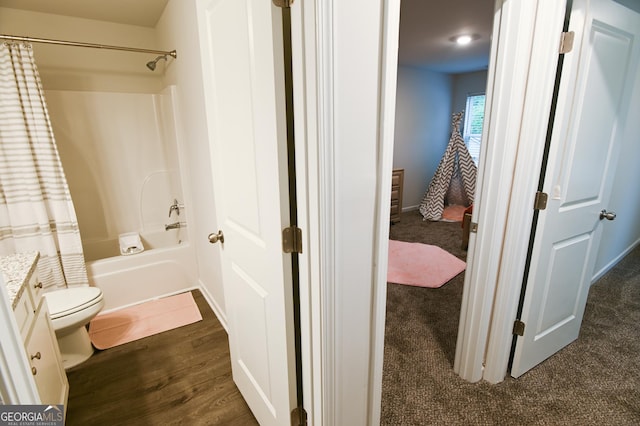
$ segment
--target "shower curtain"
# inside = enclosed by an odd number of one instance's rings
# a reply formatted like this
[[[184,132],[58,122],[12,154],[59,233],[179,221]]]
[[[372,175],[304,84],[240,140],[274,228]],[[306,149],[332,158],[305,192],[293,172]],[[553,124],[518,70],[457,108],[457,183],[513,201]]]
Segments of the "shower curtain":
[[[1,43],[0,48],[0,255],[37,250],[40,254],[38,269],[39,278],[45,288],[88,285],[88,280],[77,220],[70,193],[56,146],[47,110],[42,87],[30,44],[20,43]]]

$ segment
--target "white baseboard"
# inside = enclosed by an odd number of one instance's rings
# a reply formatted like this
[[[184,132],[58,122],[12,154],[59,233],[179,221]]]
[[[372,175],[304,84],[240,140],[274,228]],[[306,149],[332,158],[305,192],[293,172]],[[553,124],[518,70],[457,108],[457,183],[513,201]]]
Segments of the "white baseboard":
[[[591,284],[593,284],[603,276],[619,262],[628,254],[640,244],[640,238],[633,243],[629,247],[616,257],[613,259],[592,276]]]
[[[223,312],[220,307],[201,281],[198,281],[200,285],[196,288],[201,291],[207,302],[216,316],[218,320],[227,333],[228,335],[228,327],[226,317],[222,312]]]
[[[416,206],[412,206],[404,207],[402,209],[402,213],[414,211],[417,211],[419,209],[419,205],[414,205]]]

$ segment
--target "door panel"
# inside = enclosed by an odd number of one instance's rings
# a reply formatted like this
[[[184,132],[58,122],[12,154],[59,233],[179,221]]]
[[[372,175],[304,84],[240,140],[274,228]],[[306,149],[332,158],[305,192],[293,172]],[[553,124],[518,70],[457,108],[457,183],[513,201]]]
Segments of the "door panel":
[[[616,119],[623,88],[633,41],[624,31],[610,27],[602,22],[594,21],[588,41],[592,50],[587,56],[584,67],[588,70],[584,83],[583,96],[576,108],[580,116],[576,134],[571,151],[573,155],[570,175],[567,185],[567,196],[562,205],[601,199],[610,157],[614,149]]]
[[[544,189],[550,196],[546,210],[540,210],[539,214],[521,318],[525,325],[524,335],[517,338],[511,372],[512,376],[517,377],[575,340],[578,336],[585,307],[602,228],[608,222],[600,220],[600,211],[606,209],[615,171],[628,102],[633,78],[637,74],[640,34],[640,16],[610,0],[575,0],[571,14],[570,29],[576,32],[576,44],[572,52],[565,55]]]
[[[555,242],[550,253],[549,268],[549,273],[546,279],[542,304],[543,310],[536,332],[536,340],[551,332],[560,326],[574,319],[579,303],[577,297],[580,293],[579,285],[582,280],[582,271],[578,268],[566,268],[566,265],[579,265],[587,255],[591,234],[585,234],[563,241]]]
[[[282,253],[281,230],[288,225],[287,163],[282,51],[282,25],[280,11],[265,0],[211,0],[203,7],[201,21],[203,28],[203,67],[208,86],[206,96],[217,217],[225,240],[220,245],[233,377],[235,382],[260,424],[265,425],[288,424],[291,410],[295,405],[295,354],[293,335],[291,257]]]

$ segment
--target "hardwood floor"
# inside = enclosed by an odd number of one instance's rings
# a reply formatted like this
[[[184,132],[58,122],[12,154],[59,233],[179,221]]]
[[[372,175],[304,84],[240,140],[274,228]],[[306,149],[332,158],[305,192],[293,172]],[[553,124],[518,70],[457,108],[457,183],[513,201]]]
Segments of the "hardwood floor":
[[[67,372],[70,388],[66,425],[72,425],[258,425],[232,379],[227,334],[199,291],[192,292],[202,315],[202,321],[96,353],[86,362]]]

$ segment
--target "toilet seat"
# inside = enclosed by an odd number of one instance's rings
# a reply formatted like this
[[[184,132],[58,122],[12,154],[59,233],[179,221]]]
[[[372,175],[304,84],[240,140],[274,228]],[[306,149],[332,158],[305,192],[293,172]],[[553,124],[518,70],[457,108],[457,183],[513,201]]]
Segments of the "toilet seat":
[[[103,298],[102,291],[96,287],[74,287],[50,292],[44,294],[49,309],[49,313],[52,320],[64,317],[76,313],[101,302]]]

